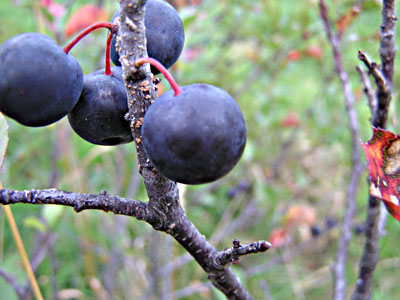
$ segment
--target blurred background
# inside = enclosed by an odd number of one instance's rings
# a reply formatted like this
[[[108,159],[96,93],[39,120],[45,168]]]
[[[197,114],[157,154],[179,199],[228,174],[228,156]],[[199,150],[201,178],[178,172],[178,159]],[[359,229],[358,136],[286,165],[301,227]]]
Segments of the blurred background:
[[[248,138],[244,154],[238,165],[225,177],[211,184],[179,187],[183,205],[192,223],[219,249],[231,247],[234,237],[244,244],[258,240],[270,240],[274,247],[266,253],[244,257],[232,268],[255,299],[323,299],[331,297],[333,281],[330,267],[335,258],[351,165],[351,143],[342,90],[334,68],[331,50],[320,18],[317,0],[254,0],[177,0],[169,2],[179,11],[184,23],[186,38],[184,52],[171,71],[180,85],[202,82],[218,86],[229,92],[241,107],[247,124]],[[147,224],[131,218],[87,210],[77,215],[70,207],[21,205],[12,206],[26,248],[36,269],[40,287],[46,299],[225,299],[223,295],[211,286],[204,272],[170,236],[155,231]],[[137,171],[135,147],[131,144],[114,147],[94,146],[81,139],[73,132],[66,118],[44,129],[24,127],[9,119],[9,147],[0,178],[4,186],[11,189],[24,189],[57,187],[64,190],[86,193],[98,193],[102,190],[125,197],[147,201],[143,182]],[[59,0],[1,0],[0,5],[0,43],[19,33],[36,31],[48,34],[64,45],[85,26],[98,21],[109,20],[118,8],[118,1]],[[370,113],[356,66],[360,64],[356,56],[360,48],[379,64],[380,0],[328,1],[329,15],[336,30],[340,32],[344,66],[349,75],[359,120],[362,140],[367,141],[371,136]],[[396,299],[400,293],[397,270],[400,266],[399,223],[389,215],[385,233],[380,242],[380,260],[374,278],[372,299]],[[364,239],[363,234],[368,194],[366,167],[359,183],[356,213],[346,269],[349,291],[355,286]],[[85,74],[103,68],[107,31],[98,30],[82,40],[71,52],[81,64]],[[19,286],[27,286],[26,276],[2,210],[0,208],[0,269],[16,278]],[[388,129],[398,133],[398,101],[399,76],[397,71],[394,78],[394,98],[391,105]],[[14,288],[0,276],[1,299],[18,299]],[[169,86],[162,80],[160,90],[168,90]]]

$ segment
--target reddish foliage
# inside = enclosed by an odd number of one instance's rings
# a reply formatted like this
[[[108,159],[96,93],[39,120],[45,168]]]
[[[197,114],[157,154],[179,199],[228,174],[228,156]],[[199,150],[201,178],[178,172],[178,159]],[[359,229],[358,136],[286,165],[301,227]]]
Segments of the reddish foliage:
[[[348,11],[335,22],[335,25],[340,36],[341,36],[346,29],[353,23],[355,19],[359,14],[361,10],[361,6],[360,4],[356,4]]]
[[[296,50],[292,50],[288,53],[287,58],[290,61],[296,61],[300,59],[301,58],[301,54],[300,51]]]
[[[290,234],[288,229],[286,228],[285,228],[278,227],[273,229],[268,240],[269,240],[273,247],[280,247],[289,243],[290,239]]]
[[[65,27],[64,33],[67,38],[75,34],[89,26],[97,22],[108,20],[108,15],[102,8],[92,4],[87,5],[83,6],[71,15]]]
[[[317,217],[316,210],[312,207],[308,205],[302,204],[298,204],[290,207],[284,217],[284,221],[285,227],[295,227],[300,225],[304,225],[311,226],[315,224],[317,219]]]
[[[300,120],[298,116],[295,112],[289,112],[286,116],[282,121],[282,127],[290,128],[291,127],[296,127],[300,125]]]
[[[61,17],[65,13],[65,9],[62,5],[57,3],[52,0],[41,0],[40,5],[46,8],[50,14],[57,18]]]
[[[400,190],[400,136],[386,130],[378,128],[373,128],[373,136],[367,143],[363,143],[362,145],[367,159],[370,179],[370,194],[381,200],[385,205],[390,214],[400,222],[400,204],[399,200]]]
[[[320,60],[321,59],[323,54],[321,48],[318,46],[310,46],[303,52],[308,56],[314,58],[318,60]]]

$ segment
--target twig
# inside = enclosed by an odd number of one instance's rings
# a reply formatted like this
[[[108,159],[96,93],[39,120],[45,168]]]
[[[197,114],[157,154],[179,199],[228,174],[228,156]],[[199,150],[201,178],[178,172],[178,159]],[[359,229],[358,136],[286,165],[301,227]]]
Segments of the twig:
[[[287,249],[286,248],[282,248],[280,252],[286,271],[290,284],[293,290],[294,295],[296,300],[306,300],[303,288],[300,282],[299,281],[299,276],[293,263],[292,258],[288,253]]]
[[[141,127],[145,112],[156,97],[156,91],[148,64],[143,65],[137,68],[135,63],[138,59],[147,57],[145,38],[144,11],[145,0],[122,0],[120,12],[121,17],[119,31],[117,39],[118,44],[117,51],[119,52],[124,74],[125,86],[127,91],[129,108],[129,118],[137,152],[138,164],[139,171],[143,178],[149,199],[147,208],[153,218],[148,221],[154,229],[166,232],[175,238],[194,258],[205,271],[213,285],[225,294],[228,299],[253,299],[242,285],[231,269],[219,266],[212,258],[218,252],[205,238],[190,221],[187,217],[179,202],[179,192],[176,183],[169,180],[156,170],[148,158],[144,150],[141,138]]]
[[[384,80],[383,82],[375,80],[377,87],[377,104],[376,108],[372,113],[372,125],[376,127],[385,128],[387,120],[389,106],[392,96],[392,82],[394,70],[394,59],[396,51],[394,40],[395,38],[395,26],[397,19],[395,5],[395,0],[383,0],[380,45],[381,69]],[[369,195],[369,201],[365,233],[366,237],[363,253],[359,266],[359,273],[356,287],[351,297],[351,300],[367,300],[371,298],[371,287],[373,275],[378,259],[379,248],[378,243],[383,228],[382,223],[383,214],[380,214],[380,208],[381,204],[379,200],[371,195]]]
[[[6,205],[18,203],[25,203],[41,205],[44,204],[53,204],[64,205],[73,207],[77,212],[87,209],[97,209],[135,217],[140,220],[144,220],[160,231],[164,231],[171,235],[186,248],[209,275],[212,283],[220,289],[227,295],[229,299],[252,299],[245,289],[241,286],[233,272],[227,267],[230,263],[237,262],[239,257],[245,255],[253,253],[263,252],[269,249],[271,245],[265,241],[254,242],[247,245],[241,246],[239,242],[235,240],[235,247],[218,252],[214,247],[212,247],[188,219],[180,206],[176,207],[174,212],[171,205],[166,204],[165,210],[171,209],[177,218],[170,217],[169,219],[165,220],[159,218],[160,213],[166,214],[166,211],[157,211],[144,203],[136,200],[129,200],[116,196],[112,196],[104,191],[100,195],[74,193],[66,192],[56,189],[20,191],[5,189],[0,190],[0,204]]]
[[[371,112],[375,111],[377,104],[377,99],[376,94],[371,85],[371,83],[366,73],[362,70],[361,66],[357,66],[356,69],[359,72],[361,79],[363,87],[363,91],[366,96],[368,100],[368,104]]]
[[[270,290],[270,289],[267,283],[264,279],[260,279],[259,282],[259,284],[263,290],[264,295],[264,299],[267,300],[273,300]]]
[[[347,188],[346,206],[344,219],[342,226],[342,233],[340,237],[338,249],[336,255],[336,260],[333,268],[333,272],[335,280],[334,295],[334,300],[344,300],[346,295],[345,266],[347,258],[348,246],[352,235],[351,230],[352,221],[355,211],[355,200],[358,183],[363,167],[360,161],[361,154],[359,144],[360,139],[357,114],[354,108],[354,99],[347,73],[344,70],[341,56],[340,43],[338,36],[332,32],[332,26],[329,20],[327,8],[324,0],[320,0],[320,13],[328,39],[332,49],[334,59],[335,69],[340,79],[344,96],[346,110],[349,118],[349,126],[351,134],[352,144],[352,166],[350,183]]]
[[[259,241],[255,242],[245,245],[241,245],[239,240],[234,239],[233,242],[233,247],[217,252],[214,256],[215,265],[219,267],[217,268],[222,268],[232,263],[235,264],[239,263],[240,257],[246,255],[253,253],[266,252],[271,246],[270,242],[263,241]]]
[[[382,128],[384,127],[387,121],[388,111],[388,107],[390,103],[391,99],[391,84],[387,80],[383,72],[379,68],[375,62],[371,61],[367,54],[360,49],[358,52],[358,58],[364,63],[372,77],[373,77],[377,86],[377,94],[376,96],[377,100],[376,104],[371,112],[372,114],[372,119],[371,123],[375,125],[374,126]]]
[[[18,284],[18,280],[16,278],[9,274],[4,270],[0,268],[0,276],[4,278],[14,289],[19,299],[22,299],[24,294],[24,292],[23,287],[22,287]]]
[[[241,255],[266,251],[270,246],[268,242],[264,241],[257,242],[242,246],[238,243],[232,250],[219,251],[209,243],[188,218],[180,204],[178,187],[176,183],[166,178],[153,167],[144,150],[141,138],[141,126],[145,112],[156,97],[156,90],[150,69],[147,64],[137,68],[135,63],[138,59],[147,57],[144,21],[144,9],[146,0],[121,0],[120,23],[117,41],[117,50],[120,54],[128,100],[130,124],[137,152],[138,170],[143,177],[149,201],[143,202],[110,195],[105,190],[98,195],[67,192],[55,189],[18,191],[7,189],[0,189],[0,203],[5,205],[19,203],[38,204],[53,204],[71,206],[77,212],[88,209],[95,209],[134,217],[139,220],[143,220],[150,224],[154,229],[165,232],[175,238],[194,258],[207,274],[209,279],[214,286],[224,293],[228,299],[237,300],[248,300],[253,299],[240,282],[238,278],[229,267],[230,263],[238,260]]]
[[[257,212],[256,205],[259,200],[257,197],[254,197],[246,206],[241,212],[239,216],[235,219],[229,222],[229,226],[225,226],[225,223],[218,226],[209,240],[214,244],[218,244],[225,237],[231,234],[243,226],[243,224],[248,224],[250,220]],[[162,275],[161,276],[165,277],[167,272],[171,272],[180,268],[184,265],[192,261],[193,258],[187,253],[185,253],[163,266],[159,271]]]
[[[371,60],[367,54],[363,51],[359,49],[358,52],[358,59],[364,63],[368,70],[370,75],[374,78],[376,84],[380,89],[385,90],[386,94],[388,91],[388,87],[385,79],[383,74],[379,68],[376,62],[372,61]]]
[[[183,288],[174,292],[173,293],[173,299],[179,299],[183,298],[188,299],[186,298],[192,296],[195,294],[205,292],[210,290],[212,286],[211,286],[209,282],[198,282]]]
[[[246,270],[244,274],[247,278],[263,272],[267,272],[275,266],[284,264],[286,259],[280,254],[270,258],[268,261],[262,264],[259,264]],[[301,255],[311,248],[315,248],[316,242],[315,238],[310,238],[298,244],[294,247],[285,250],[285,256],[294,259],[294,257]],[[331,244],[330,243],[329,239],[330,232],[334,227],[328,226],[322,230],[318,238],[324,237],[328,237],[327,243]]]
[[[11,229],[17,248],[22,260],[23,264],[31,285],[33,289],[36,300],[42,300],[44,299],[41,292],[37,281],[31,265],[28,258],[26,251],[21,238],[20,234],[10,207],[7,206],[3,208]],[[0,189],[2,186],[0,182]]]
[[[111,195],[104,191],[97,195],[95,194],[86,194],[67,192],[56,189],[33,190],[16,191],[18,190],[0,189],[0,204],[6,205],[18,203],[39,204],[53,204],[73,207],[76,212],[80,212],[87,209],[94,209],[113,212],[115,214],[120,214],[135,217],[140,220],[146,220],[151,217],[150,213],[147,208],[147,204],[143,202],[135,200],[130,200],[120,197]]]

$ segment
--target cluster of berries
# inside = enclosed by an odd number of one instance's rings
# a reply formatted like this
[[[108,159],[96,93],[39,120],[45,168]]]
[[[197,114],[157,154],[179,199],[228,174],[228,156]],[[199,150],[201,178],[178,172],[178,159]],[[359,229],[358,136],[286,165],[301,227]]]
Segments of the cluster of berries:
[[[87,29],[63,49],[51,38],[39,33],[26,33],[13,37],[0,46],[0,111],[23,125],[36,127],[49,125],[68,115],[69,124],[77,134],[90,143],[109,146],[127,143],[133,140],[129,124],[124,117],[128,111],[128,102],[118,53],[116,49],[118,42],[112,34],[116,32],[114,23],[103,22]],[[241,156],[246,142],[246,128],[242,112],[232,97],[220,88],[206,84],[194,84],[180,88],[174,83],[174,90],[163,94],[152,104],[145,115],[141,132],[146,153],[156,168],[169,179],[188,184],[198,184],[213,181],[225,175],[234,167]],[[152,64],[151,69],[154,74],[161,72],[167,74],[166,70],[176,62],[182,51],[185,37],[182,21],[174,7],[162,0],[147,0],[145,19],[147,47],[149,59],[142,60],[142,64],[148,62]],[[82,37],[94,29],[101,27],[112,29],[107,42],[106,68],[84,76],[80,65],[68,52]],[[119,12],[114,15],[113,21],[118,24]],[[116,67],[110,68],[109,61],[110,56]]]

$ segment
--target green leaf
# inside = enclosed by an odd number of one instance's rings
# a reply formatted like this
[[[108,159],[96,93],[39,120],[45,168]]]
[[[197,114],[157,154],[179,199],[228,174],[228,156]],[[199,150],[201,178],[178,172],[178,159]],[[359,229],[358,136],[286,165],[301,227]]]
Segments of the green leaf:
[[[38,218],[34,216],[31,216],[24,218],[24,222],[23,220],[24,226],[25,226],[30,228],[39,230],[43,232],[46,232],[46,227],[39,218]]]
[[[64,210],[64,207],[59,205],[47,205],[43,207],[42,214],[44,218],[45,218],[50,227],[54,227],[56,225]]]
[[[8,124],[1,112],[0,114],[0,169],[1,169],[5,156],[6,151],[8,144]]]

